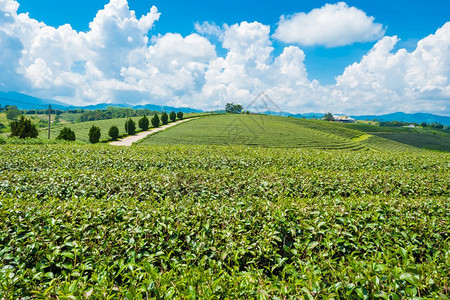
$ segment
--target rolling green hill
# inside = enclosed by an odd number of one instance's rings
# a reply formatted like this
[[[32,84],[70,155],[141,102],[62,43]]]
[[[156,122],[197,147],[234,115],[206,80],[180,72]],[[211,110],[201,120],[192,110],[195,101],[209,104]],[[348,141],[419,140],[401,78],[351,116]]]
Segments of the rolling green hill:
[[[439,135],[432,135],[425,131],[421,133],[400,128],[391,128],[361,123],[351,124],[345,124],[322,121],[263,115],[214,115],[192,121],[148,137],[139,144],[144,145],[240,145],[287,148],[343,149],[360,150],[389,151],[393,152],[402,151],[419,151],[426,149],[445,151],[450,151],[450,138]]]
[[[362,144],[354,142],[350,139],[336,133],[336,128],[329,127],[326,123],[320,124],[316,121],[305,121],[297,119],[264,115],[216,115],[195,120],[154,135],[144,141],[140,144],[149,145],[187,144],[242,145],[272,147],[297,148],[338,149],[361,149],[366,147]],[[345,135],[356,136],[358,135],[355,133],[350,134],[344,130],[337,129]],[[319,124],[320,129],[311,125]]]
[[[108,141],[109,139],[108,132],[111,126],[117,126],[119,130],[119,136],[122,136],[126,134],[124,126],[125,122],[128,118],[115,118],[117,119],[100,120],[84,122],[73,123],[68,123],[64,121],[60,123],[56,124],[52,124],[51,129],[51,140],[55,139],[59,134],[60,130],[65,127],[72,129],[75,133],[77,141],[88,143],[89,141],[88,134],[90,128],[94,125],[99,127],[101,131],[101,137],[100,141]],[[48,131],[47,128],[39,128],[39,138],[47,139],[48,135]],[[32,118],[32,122],[37,123],[39,119],[43,119],[47,116],[41,115],[36,116],[25,116],[28,118]],[[195,113],[189,114],[184,114],[184,118],[188,118],[199,115],[205,115],[202,113],[199,114]],[[138,122],[141,117],[132,117],[136,124],[136,131],[139,132]],[[10,133],[2,133],[0,136],[4,138],[10,135]],[[149,120],[150,118],[153,116],[149,116]]]

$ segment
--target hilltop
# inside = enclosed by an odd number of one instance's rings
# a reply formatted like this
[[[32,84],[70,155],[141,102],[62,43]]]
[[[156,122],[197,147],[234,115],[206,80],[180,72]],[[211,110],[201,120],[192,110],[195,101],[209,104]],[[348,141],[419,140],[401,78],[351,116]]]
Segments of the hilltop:
[[[140,143],[144,145],[228,145],[240,145],[270,147],[287,148],[342,149],[359,150],[392,151],[419,151],[423,149],[450,151],[450,136],[448,132],[420,127],[416,129],[383,127],[365,123],[345,124],[316,120],[308,120],[289,117],[283,117],[263,115],[211,115],[151,136]]]

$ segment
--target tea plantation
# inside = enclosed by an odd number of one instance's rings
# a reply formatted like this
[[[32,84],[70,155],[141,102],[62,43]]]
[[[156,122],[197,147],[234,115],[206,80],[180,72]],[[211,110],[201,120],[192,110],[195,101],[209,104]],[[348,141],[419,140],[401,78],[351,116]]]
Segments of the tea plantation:
[[[409,151],[420,151],[424,149],[450,152],[450,135],[448,131],[434,131],[419,129],[413,131],[403,128],[384,127],[361,123],[347,124],[315,120],[307,120],[289,117],[283,117],[263,115],[229,115],[213,115],[197,119],[177,127],[153,135],[142,141],[141,145],[240,145],[287,148],[328,149],[347,149],[357,151],[389,151],[394,152]]]
[[[450,154],[443,152],[402,152],[331,150],[204,145],[135,146],[130,148],[117,148],[107,145],[7,145],[0,145],[0,299],[88,299],[146,299],[150,298],[209,299],[302,299],[391,299],[424,298],[447,299],[450,290]],[[359,138],[369,141],[350,130],[332,137],[337,140]]]

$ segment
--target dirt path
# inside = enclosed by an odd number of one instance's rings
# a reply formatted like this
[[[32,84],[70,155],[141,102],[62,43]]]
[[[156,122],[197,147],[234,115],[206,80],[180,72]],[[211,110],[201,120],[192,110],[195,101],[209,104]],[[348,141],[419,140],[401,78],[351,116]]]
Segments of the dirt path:
[[[164,130],[175,125],[191,120],[198,119],[198,116],[197,118],[193,118],[181,120],[165,125],[143,132],[140,132],[136,134],[117,141],[111,142],[110,145],[121,146],[131,146],[133,143],[138,141],[153,133]]]

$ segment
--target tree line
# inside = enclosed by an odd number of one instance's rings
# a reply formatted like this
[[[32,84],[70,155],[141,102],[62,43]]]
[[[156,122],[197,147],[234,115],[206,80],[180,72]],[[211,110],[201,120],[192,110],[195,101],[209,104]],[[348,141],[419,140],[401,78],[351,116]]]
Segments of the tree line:
[[[26,138],[37,138],[38,134],[37,126],[31,122],[32,121],[21,114],[20,119],[11,121],[11,137]],[[177,114],[173,111],[169,114],[163,112],[160,119],[156,112],[150,121],[144,113],[143,117],[138,122],[139,127],[142,131],[146,131],[150,128],[150,122],[154,128],[159,127],[161,123],[164,125],[168,124],[170,118],[171,122],[175,122],[177,118],[181,120],[185,116],[181,110]],[[56,139],[58,140],[75,141],[76,139],[75,132],[71,129],[65,126],[60,132]],[[98,143],[101,136],[101,129],[97,126],[93,125],[90,129],[89,134],[89,141],[92,143]],[[130,135],[136,134],[136,123],[130,118],[126,120],[124,125],[126,133]],[[118,139],[119,135],[119,130],[117,126],[112,126],[108,132],[109,137],[114,141]],[[0,130],[6,127],[0,123]]]
[[[173,122],[175,122],[177,118],[182,120],[184,115],[180,110],[177,114],[173,111],[169,114],[163,112],[160,119],[156,112],[150,121],[146,115],[144,115],[138,122],[139,128],[143,131],[147,131],[149,128],[150,122],[154,128],[158,128],[162,122],[162,126],[168,124],[169,119]],[[100,139],[101,135],[101,129],[97,126],[93,125],[89,132],[89,139],[90,143],[98,143]],[[130,118],[125,121],[124,127],[127,134],[132,135],[136,133],[136,123]],[[111,126],[108,132],[108,134],[112,141],[116,141],[119,136],[119,130],[117,126]]]

